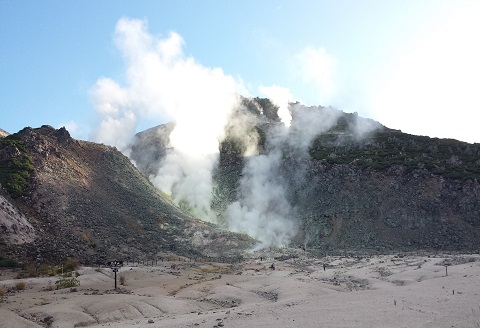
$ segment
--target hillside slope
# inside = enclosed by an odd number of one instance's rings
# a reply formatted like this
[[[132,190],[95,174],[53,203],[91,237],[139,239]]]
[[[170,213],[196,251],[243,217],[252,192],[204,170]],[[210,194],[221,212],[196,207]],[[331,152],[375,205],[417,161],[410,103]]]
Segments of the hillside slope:
[[[56,130],[48,125],[37,129],[27,128],[2,140],[0,159],[3,185],[14,198],[7,195],[13,205],[21,213],[17,214],[33,228],[29,230],[35,241],[19,245],[3,240],[0,246],[0,251],[5,255],[20,259],[31,260],[37,257],[50,261],[73,257],[87,263],[95,262],[102,263],[115,258],[128,259],[138,259],[155,258],[157,254],[170,251],[191,256],[237,256],[239,252],[252,244],[252,240],[248,237],[223,231],[212,225],[197,220],[182,212],[154,187],[131,163],[127,158],[114,148],[89,142],[74,140],[64,128]],[[16,176],[11,170],[28,167],[14,164],[29,160],[33,170],[20,171],[19,176],[25,176],[26,186],[11,184],[22,180],[9,179],[5,176]],[[13,213],[8,206],[2,206],[0,211]]]

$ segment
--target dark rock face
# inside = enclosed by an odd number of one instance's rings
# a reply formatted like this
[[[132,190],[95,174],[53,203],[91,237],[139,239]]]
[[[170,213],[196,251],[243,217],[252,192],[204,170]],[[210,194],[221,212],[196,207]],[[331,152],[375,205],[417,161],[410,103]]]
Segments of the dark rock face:
[[[386,171],[379,171],[364,169],[354,165],[333,165],[312,160],[306,185],[298,204],[301,209],[304,241],[311,247],[330,248],[388,250],[399,249],[434,249],[475,250],[479,248],[480,226],[480,184],[476,181],[463,181],[448,179],[430,173],[426,170],[417,170],[412,173],[406,173],[402,167],[393,167]]]

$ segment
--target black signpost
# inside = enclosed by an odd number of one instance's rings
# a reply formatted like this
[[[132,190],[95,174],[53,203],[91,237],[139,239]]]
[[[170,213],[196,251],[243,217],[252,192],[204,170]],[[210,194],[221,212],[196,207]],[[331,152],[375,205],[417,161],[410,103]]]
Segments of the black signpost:
[[[112,270],[114,272],[115,284],[115,289],[117,289],[117,273],[119,269],[119,268],[123,266],[123,261],[114,260],[114,261],[107,262],[107,266],[109,266]]]

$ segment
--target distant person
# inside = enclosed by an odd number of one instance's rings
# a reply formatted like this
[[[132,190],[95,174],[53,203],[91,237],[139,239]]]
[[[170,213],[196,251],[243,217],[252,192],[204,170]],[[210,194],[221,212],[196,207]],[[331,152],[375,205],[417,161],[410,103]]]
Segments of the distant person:
[[[271,270],[275,270],[275,263],[272,263],[270,267]]]

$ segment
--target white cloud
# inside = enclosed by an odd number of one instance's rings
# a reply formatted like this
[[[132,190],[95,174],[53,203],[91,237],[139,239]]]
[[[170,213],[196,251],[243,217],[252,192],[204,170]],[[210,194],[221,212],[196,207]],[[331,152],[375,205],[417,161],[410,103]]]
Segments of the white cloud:
[[[399,128],[409,133],[454,138],[470,142],[480,142],[478,123],[480,119],[480,60],[480,39],[477,34],[480,29],[480,4],[472,2],[467,6],[451,12],[440,20],[431,24],[420,36],[413,45],[398,58],[386,78],[382,80],[373,92],[372,99],[375,118],[390,127]]]
[[[337,63],[337,60],[323,48],[306,47],[298,52],[295,56],[296,65],[299,69],[299,72],[304,82],[308,85],[307,88],[312,90],[312,98],[310,101],[315,103],[317,105],[326,105],[330,104],[336,93],[335,80],[334,81]]]
[[[77,123],[77,122],[73,121],[69,121],[59,124],[58,124],[57,128],[65,127],[66,129],[74,138],[82,140],[86,140],[88,135],[88,127]]]

